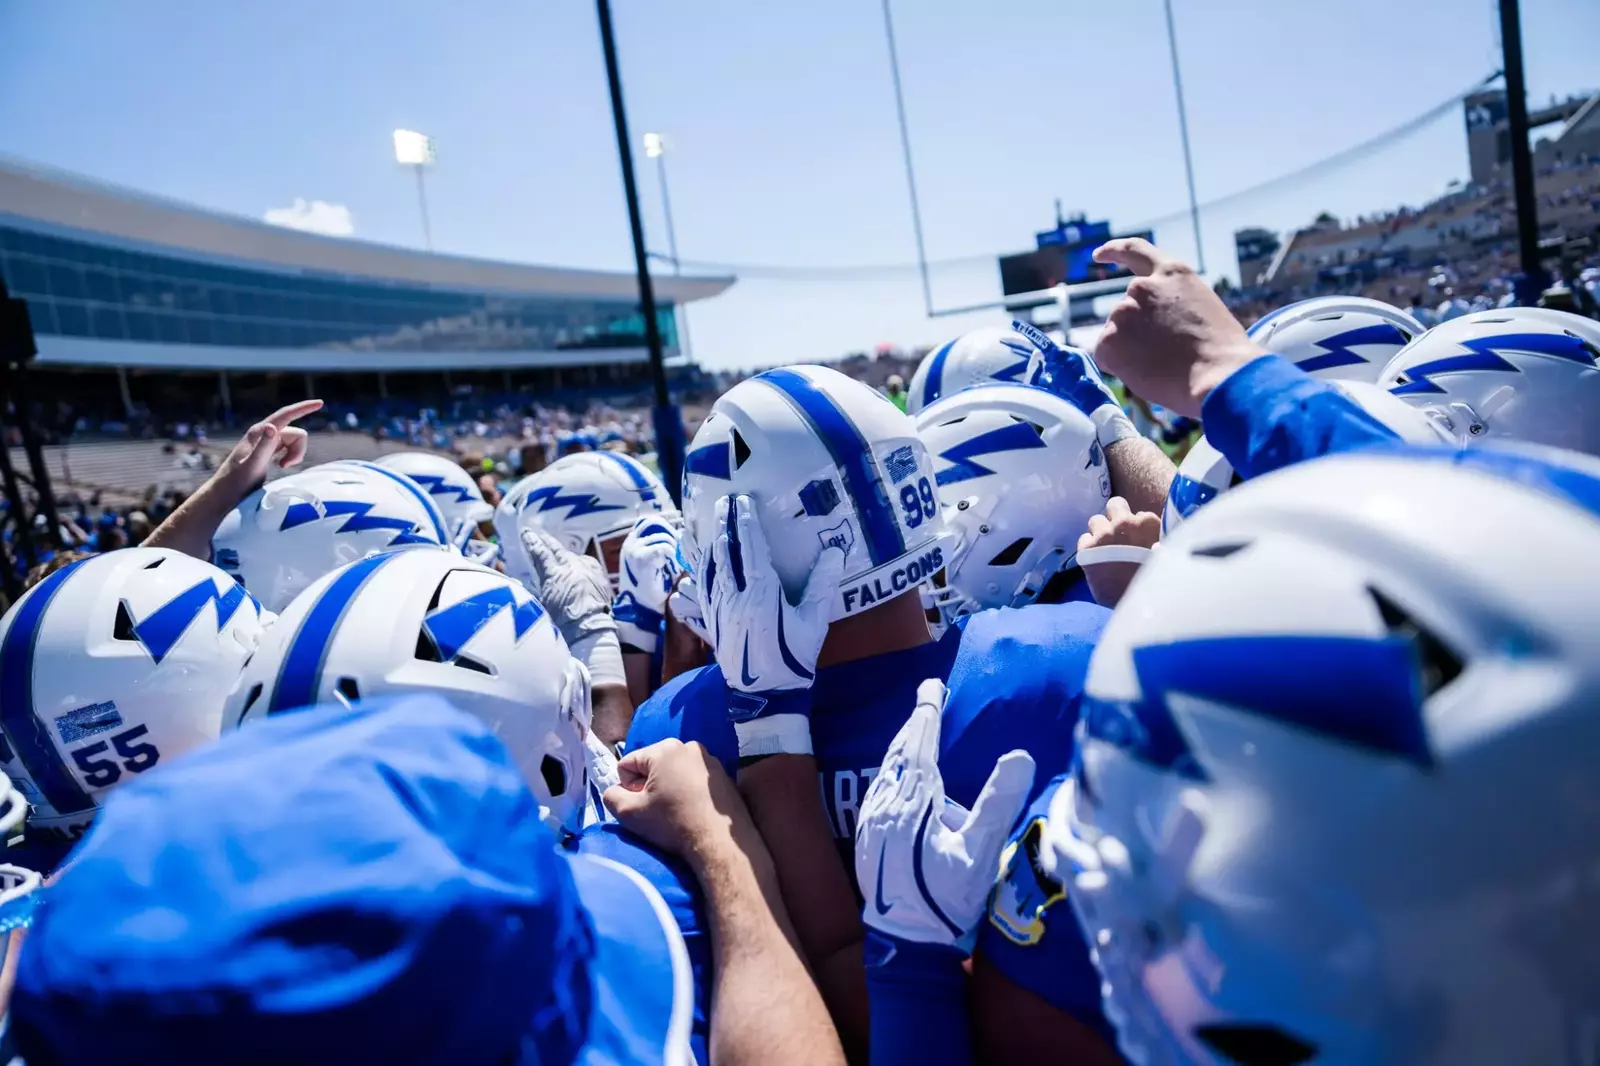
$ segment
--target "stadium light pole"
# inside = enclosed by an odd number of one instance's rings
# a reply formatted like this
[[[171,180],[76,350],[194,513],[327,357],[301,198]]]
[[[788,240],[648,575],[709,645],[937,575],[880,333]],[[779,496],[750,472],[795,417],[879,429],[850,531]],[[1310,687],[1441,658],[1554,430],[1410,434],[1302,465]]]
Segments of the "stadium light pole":
[[[1545,276],[1539,251],[1537,204],[1529,131],[1518,0],[1498,0],[1507,102],[1507,111],[1521,273],[1515,283],[1517,303],[1522,306],[1535,306],[1544,289]]]
[[[1206,272],[1199,209],[1195,185],[1184,95],[1182,85],[1174,20],[1171,0],[1164,0],[1165,12],[1181,139],[1184,158],[1191,217],[1196,245],[1197,271],[1202,275]]]
[[[882,0],[882,10],[905,170],[926,315],[934,318],[934,313],[919,203],[897,54],[890,0]]]
[[[436,162],[436,148],[432,138],[416,131],[397,129],[392,132],[396,161],[401,165],[411,167],[415,172],[418,192],[420,213],[426,249],[431,252],[433,248],[430,223],[425,192],[424,170]]]
[[[657,459],[663,479],[675,501],[680,502],[685,431],[678,410],[670,401],[665,369],[663,343],[657,318],[656,300],[649,270],[629,133],[616,52],[609,0],[595,0],[625,196],[629,219],[641,308],[653,377],[655,404],[653,418],[657,447]]]
[[[681,275],[681,268],[676,240],[665,161],[668,146],[664,135],[654,132],[647,132],[642,136],[646,156],[656,161],[657,176],[662,202],[669,251],[675,276]],[[686,307],[675,305],[675,316],[681,341],[680,350],[692,359]]]

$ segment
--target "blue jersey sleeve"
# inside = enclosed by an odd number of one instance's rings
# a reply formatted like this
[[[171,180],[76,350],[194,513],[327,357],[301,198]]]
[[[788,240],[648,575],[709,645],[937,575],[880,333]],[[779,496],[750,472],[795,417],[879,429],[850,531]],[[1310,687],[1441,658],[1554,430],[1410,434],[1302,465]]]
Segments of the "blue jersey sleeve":
[[[1034,797],[1051,777],[1068,770],[1089,658],[1110,612],[1094,603],[1074,602],[982,611],[966,619],[959,652],[947,680],[949,692],[942,723],[940,766],[949,798],[971,807],[1000,757],[1013,749],[1026,749],[1037,763]]]
[[[626,740],[626,750],[631,751],[670,738],[703,744],[731,776],[736,776],[738,767],[737,739],[727,713],[727,690],[718,667],[711,665],[678,676],[658,690],[636,710]]]
[[[874,1066],[962,1066],[973,1061],[963,951],[949,947],[900,941],[869,931],[864,947],[870,1014],[870,1063]]]
[[[990,896],[985,920],[980,924],[977,953],[1015,985],[1028,990],[1097,1032],[1114,1046],[1114,1032],[1102,1013],[1099,976],[1091,961],[1089,947],[1066,898],[1066,888],[1043,868],[1039,860],[1040,841],[1050,802],[1066,775],[1051,780],[1042,794],[1032,804],[1002,852],[1000,873]]]
[[[1305,460],[1396,441],[1396,434],[1370,415],[1332,384],[1315,379],[1281,357],[1268,355],[1245,365],[1219,384],[1205,400],[1202,413],[1207,439],[1226,457],[1240,477],[1246,480]]]
[[[674,857],[657,849],[615,824],[590,826],[566,842],[567,847],[580,853],[609,859],[640,874],[654,887],[668,907],[683,937],[690,961],[694,983],[694,1007],[691,1044],[697,1063],[709,1063],[709,1016],[714,967],[709,928],[698,883],[690,869]]]

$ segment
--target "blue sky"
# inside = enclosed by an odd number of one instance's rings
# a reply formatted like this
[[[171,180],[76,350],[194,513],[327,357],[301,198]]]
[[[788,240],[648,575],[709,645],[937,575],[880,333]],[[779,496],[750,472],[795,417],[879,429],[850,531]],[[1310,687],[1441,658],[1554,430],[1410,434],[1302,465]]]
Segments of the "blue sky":
[[[235,0],[73,0],[72,4],[0,0],[0,151],[194,203],[256,217],[303,197],[347,206],[358,238],[421,246],[414,183],[391,162],[390,131],[401,126],[430,132],[440,147],[428,189],[436,247],[451,252],[544,263],[629,270],[631,255],[593,5],[585,0]],[[829,267],[907,263],[915,259],[879,3],[873,0],[777,4],[732,0],[612,0],[633,131],[665,130],[677,239],[684,259]],[[896,28],[930,259],[941,260],[1025,249],[1052,220],[1053,199],[1125,227],[1183,208],[1185,194],[1161,0],[896,0]],[[1500,65],[1493,0],[1174,0],[1200,199],[1217,197],[1328,155],[1427,110]],[[829,358],[879,343],[930,344],[995,316],[925,319],[914,270],[777,280],[752,277],[690,312],[695,356],[711,366],[748,366]],[[1212,272],[1233,272],[1231,231],[1247,223],[1289,229],[1325,209],[1345,216],[1427,199],[1467,171],[1460,113],[1341,173],[1205,216],[1205,252]],[[1591,0],[1522,0],[1531,99],[1600,85],[1600,5]],[[935,270],[934,303],[952,308],[998,297],[995,265],[984,259]],[[640,181],[652,249],[666,250],[655,174],[640,154]],[[1159,229],[1162,244],[1193,256],[1187,220]]]

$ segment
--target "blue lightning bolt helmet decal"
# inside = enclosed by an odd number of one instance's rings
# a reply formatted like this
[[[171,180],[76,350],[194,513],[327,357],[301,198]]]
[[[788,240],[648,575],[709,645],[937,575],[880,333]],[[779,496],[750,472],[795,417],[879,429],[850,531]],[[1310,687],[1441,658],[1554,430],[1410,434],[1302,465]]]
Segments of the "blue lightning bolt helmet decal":
[[[511,585],[503,585],[480,592],[450,605],[436,609],[425,617],[423,627],[436,646],[443,661],[450,662],[470,640],[499,613],[509,610],[515,630],[515,640],[520,641],[545,613],[541,606],[530,596],[519,598]]]
[[[414,481],[425,489],[430,496],[444,498],[454,502],[466,504],[473,499],[473,495],[465,485],[447,483],[445,476],[426,474],[406,474]]]
[[[1457,342],[1468,354],[1443,357],[1405,368],[1402,372],[1403,380],[1389,390],[1393,395],[1444,395],[1448,390],[1432,380],[1432,376],[1471,371],[1519,372],[1516,366],[1502,356],[1499,352],[1523,352],[1554,357],[1593,366],[1597,363],[1595,347],[1581,338],[1568,333],[1541,332],[1487,336]]]
[[[216,628],[219,633],[248,598],[245,589],[236,582],[229,582],[226,590],[219,593],[212,579],[204,578],[133,624],[134,634],[156,663],[161,662],[209,605],[214,605]]]
[[[344,521],[335,529],[334,533],[350,533],[388,530],[395,534],[387,544],[391,547],[404,545],[441,543],[442,541],[417,534],[417,524],[407,519],[372,513],[376,505],[369,502],[342,500],[330,500],[317,504],[301,501],[291,504],[285,511],[279,530],[287,530],[326,518],[344,517]]]
[[[1038,432],[1029,424],[1019,422],[997,428],[963,441],[941,453],[940,457],[953,465],[937,473],[936,482],[942,486],[992,474],[993,470],[976,461],[977,457],[1001,452],[1046,447]]]
[[[580,494],[562,495],[561,486],[540,486],[528,492],[518,507],[525,510],[537,502],[539,512],[547,512],[566,507],[570,508],[568,518],[576,518],[584,515],[623,509],[619,504],[601,504],[598,497],[593,494]]]
[[[1298,361],[1296,365],[1309,374],[1338,367],[1367,364],[1372,361],[1352,350],[1356,346],[1381,345],[1396,349],[1404,346],[1411,339],[1397,326],[1386,321],[1352,329],[1315,342],[1315,346],[1324,350],[1325,354],[1311,356]]]

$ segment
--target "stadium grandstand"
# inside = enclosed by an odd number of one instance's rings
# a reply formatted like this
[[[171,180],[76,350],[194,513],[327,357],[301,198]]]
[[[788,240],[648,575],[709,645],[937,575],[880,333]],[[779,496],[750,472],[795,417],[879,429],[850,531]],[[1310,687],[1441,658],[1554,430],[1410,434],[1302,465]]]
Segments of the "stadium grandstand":
[[[455,396],[472,395],[484,411],[511,397],[569,405],[647,394],[650,374],[633,274],[527,265],[429,253],[308,233],[183,205],[11,160],[0,160],[0,269],[12,294],[27,300],[39,352],[30,374],[35,396],[57,397],[68,411],[43,412],[63,433],[149,436],[179,424],[233,424],[309,394],[326,398],[328,415],[364,428]],[[694,374],[677,356],[677,306],[725,291],[733,277],[673,277],[657,279],[660,326],[677,377]]]
[[[1359,294],[1408,308],[1425,323],[1501,303],[1509,298],[1518,267],[1516,221],[1506,131],[1504,92],[1471,95],[1463,102],[1472,178],[1419,208],[1403,207],[1347,221],[1326,214],[1281,241],[1270,231],[1252,227],[1236,233],[1241,287],[1228,295],[1230,305],[1245,322],[1287,302],[1319,295]],[[1600,250],[1600,93],[1572,97],[1533,114],[1534,123],[1554,132],[1537,141],[1533,152],[1540,239],[1552,277],[1586,299]]]

